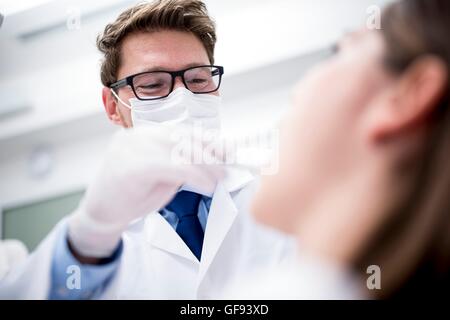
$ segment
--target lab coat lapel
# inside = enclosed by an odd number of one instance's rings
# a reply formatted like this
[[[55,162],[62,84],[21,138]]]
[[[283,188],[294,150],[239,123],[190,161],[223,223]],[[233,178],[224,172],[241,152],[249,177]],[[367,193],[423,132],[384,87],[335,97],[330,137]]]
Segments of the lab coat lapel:
[[[229,192],[225,188],[224,184],[219,183],[214,194],[211,204],[206,229],[199,273],[199,283],[201,282],[215,256],[235,219],[237,215],[238,211]]]
[[[160,249],[185,258],[194,262],[199,263],[195,256],[184,242],[179,236],[169,223],[163,218],[159,212],[153,212],[147,216],[145,224],[145,235],[147,242],[151,245]]]
[[[202,280],[234,221],[238,213],[238,210],[234,202],[230,193],[239,190],[255,178],[246,170],[232,169],[227,169],[228,177],[217,185],[210,207],[205,235],[202,251],[202,256],[200,265],[199,282]],[[151,245],[160,249],[185,258],[196,263],[200,263],[184,242],[166,220],[157,212],[152,212],[147,217],[145,223],[145,235],[147,242]]]

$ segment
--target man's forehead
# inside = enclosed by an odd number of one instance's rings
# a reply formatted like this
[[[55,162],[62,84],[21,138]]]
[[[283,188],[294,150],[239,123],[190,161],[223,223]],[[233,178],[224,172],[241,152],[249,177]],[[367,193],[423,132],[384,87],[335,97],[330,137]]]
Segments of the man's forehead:
[[[139,72],[144,72],[163,71],[176,71],[188,69],[194,67],[196,67],[206,65],[206,63],[204,62],[195,62],[191,63],[189,63],[182,65],[181,63],[178,68],[174,68],[170,66],[165,66],[161,65],[159,66],[155,66],[143,67],[141,71]]]
[[[124,41],[121,50],[121,66],[119,74],[126,73],[126,75],[150,71],[175,71],[184,69],[195,66],[209,64],[209,58],[203,45],[193,34],[185,32],[167,31],[158,32],[134,34],[127,37]]]

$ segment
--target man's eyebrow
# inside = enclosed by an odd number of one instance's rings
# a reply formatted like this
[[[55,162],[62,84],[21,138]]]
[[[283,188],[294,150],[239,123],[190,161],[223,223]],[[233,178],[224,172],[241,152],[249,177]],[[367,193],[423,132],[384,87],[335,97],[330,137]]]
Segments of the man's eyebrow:
[[[199,66],[207,65],[209,64],[201,63],[189,63],[191,64],[184,65],[183,68],[175,70],[174,70],[170,68],[160,66],[156,66],[145,68],[141,71],[139,72],[145,72],[164,71],[177,71]]]

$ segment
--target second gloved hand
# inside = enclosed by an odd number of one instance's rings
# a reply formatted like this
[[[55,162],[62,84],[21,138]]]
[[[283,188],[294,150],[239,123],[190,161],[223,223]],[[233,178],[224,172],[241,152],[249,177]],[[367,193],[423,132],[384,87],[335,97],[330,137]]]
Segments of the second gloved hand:
[[[69,239],[72,246],[81,256],[97,258],[108,257],[113,253],[120,240],[122,232],[126,229],[130,222],[162,207],[171,200],[181,185],[186,184],[206,192],[213,192],[218,180],[224,176],[223,166],[211,164],[183,164],[178,160],[174,159],[174,149],[180,143],[172,140],[173,130],[167,127],[150,128],[143,127],[121,131],[115,135],[107,152],[103,167],[93,182],[88,188],[85,195],[76,211],[69,217]],[[193,143],[191,153],[204,152],[202,143]]]

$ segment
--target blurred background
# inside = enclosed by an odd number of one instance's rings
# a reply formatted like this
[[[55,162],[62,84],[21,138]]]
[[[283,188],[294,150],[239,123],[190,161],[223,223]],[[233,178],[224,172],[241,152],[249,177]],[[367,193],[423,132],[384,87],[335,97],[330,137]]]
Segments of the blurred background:
[[[61,217],[70,213],[76,206],[90,180],[101,163],[102,155],[111,135],[117,128],[110,124],[103,110],[99,74],[100,56],[95,47],[96,37],[107,23],[115,19],[120,12],[139,1],[109,0],[57,0],[0,0],[0,12],[4,17],[0,32],[0,239],[14,238],[23,241],[31,251]],[[382,7],[389,0],[205,0],[209,10],[217,24],[218,40],[216,51],[216,63],[226,68],[221,91],[224,103],[222,112],[224,130],[235,136],[261,130],[275,123],[288,106],[292,87],[309,68],[326,57],[331,46],[345,33],[366,24],[376,10],[376,6]]]

